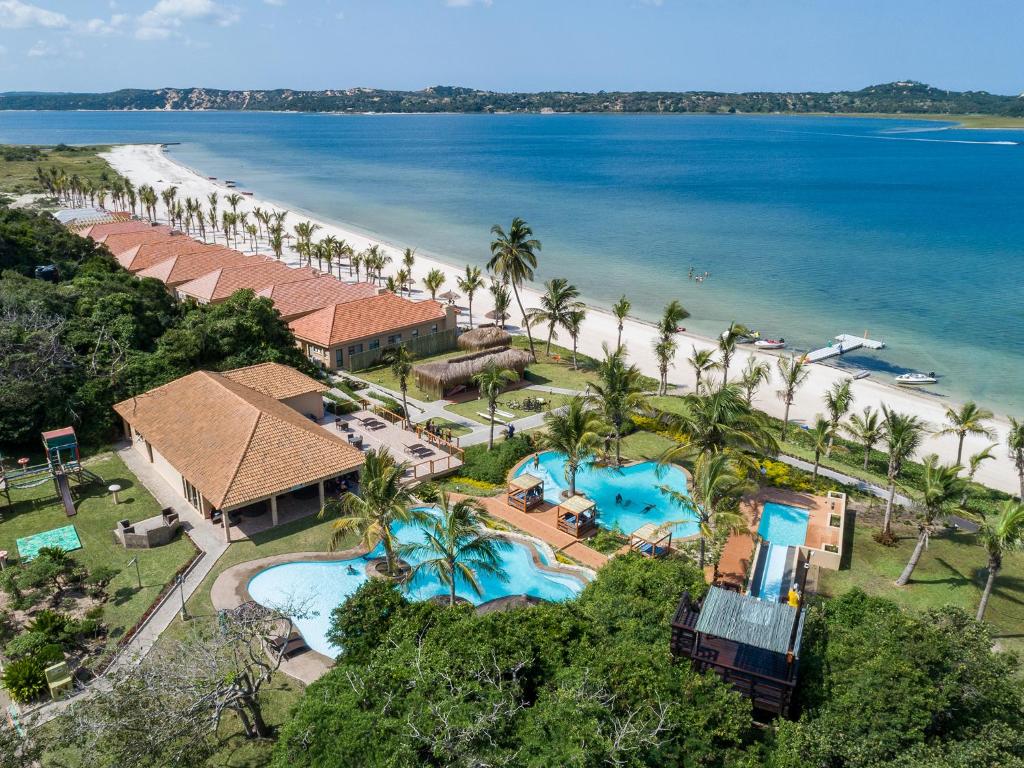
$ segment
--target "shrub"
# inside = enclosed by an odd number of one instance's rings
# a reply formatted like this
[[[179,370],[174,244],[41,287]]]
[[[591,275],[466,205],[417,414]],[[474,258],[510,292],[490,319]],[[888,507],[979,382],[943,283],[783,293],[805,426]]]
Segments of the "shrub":
[[[346,600],[332,611],[330,627],[326,636],[331,644],[344,649],[346,659],[366,659],[386,635],[395,616],[407,606],[408,602],[393,582],[382,579],[370,579],[362,585]]]
[[[43,663],[33,656],[29,656],[12,661],[5,666],[1,679],[11,698],[18,703],[27,703],[37,698],[47,690],[47,686]]]
[[[105,566],[100,566],[92,571],[84,580],[89,595],[94,598],[100,598],[105,597],[107,587],[112,580],[119,572],[119,570]]]
[[[43,633],[32,631],[26,631],[9,641],[6,645],[4,651],[7,656],[12,659],[18,659],[29,656],[51,643],[50,639]]]
[[[404,417],[406,415],[403,406],[392,398],[385,396],[378,395],[374,398],[379,401],[382,406],[388,410],[400,416]]]
[[[359,410],[362,406],[356,402],[339,398],[332,398],[325,404],[325,410],[330,413],[336,416],[341,416],[349,414]]]
[[[63,642],[74,630],[75,624],[71,618],[65,614],[50,610],[41,610],[26,627],[32,632],[39,633],[51,642]]]
[[[460,470],[460,476],[496,485],[502,485],[506,482],[508,473],[516,463],[533,452],[534,448],[529,437],[520,433],[511,438],[495,444],[494,449],[488,452],[486,444],[471,446],[465,449],[464,463]]]
[[[618,531],[599,528],[597,533],[587,542],[590,547],[604,554],[610,554],[620,549],[626,544],[626,538],[622,533]]]

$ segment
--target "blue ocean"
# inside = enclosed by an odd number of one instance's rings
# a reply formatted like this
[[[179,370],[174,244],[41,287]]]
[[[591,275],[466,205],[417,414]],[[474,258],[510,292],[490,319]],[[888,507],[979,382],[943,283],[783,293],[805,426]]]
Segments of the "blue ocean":
[[[460,264],[486,261],[490,226],[522,215],[544,243],[539,279],[566,275],[595,303],[607,304],[627,292],[638,315],[652,320],[669,299],[678,299],[692,312],[687,328],[712,335],[734,318],[803,349],[820,346],[837,333],[868,334],[887,343],[885,351],[844,358],[843,365],[870,368],[883,380],[908,369],[938,372],[940,395],[976,398],[998,410],[1020,413],[1024,402],[1024,214],[1024,132],[965,130],[931,121],[773,116],[452,115],[331,115],[252,113],[0,113],[0,141],[23,143],[175,142],[170,155],[208,175],[231,178],[256,194]],[[688,279],[689,268],[708,278],[701,283]]]

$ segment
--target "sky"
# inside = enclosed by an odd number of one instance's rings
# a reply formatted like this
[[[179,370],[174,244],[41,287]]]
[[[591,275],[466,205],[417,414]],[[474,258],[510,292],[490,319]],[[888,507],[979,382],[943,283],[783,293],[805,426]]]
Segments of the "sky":
[[[434,85],[456,85],[503,91],[572,90],[845,90],[910,78],[948,89],[1014,94],[1024,91],[1024,3],[1019,0],[363,0],[0,0],[0,90],[85,91],[167,87],[340,89],[360,86],[414,90]]]

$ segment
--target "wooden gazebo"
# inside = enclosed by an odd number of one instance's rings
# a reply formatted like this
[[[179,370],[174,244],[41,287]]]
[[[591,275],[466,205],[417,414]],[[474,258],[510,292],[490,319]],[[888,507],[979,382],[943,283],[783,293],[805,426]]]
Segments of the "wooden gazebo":
[[[557,508],[557,529],[579,538],[596,529],[598,512],[595,502],[580,495],[575,495],[563,501]]]
[[[525,473],[511,479],[508,484],[507,501],[508,505],[525,513],[544,502],[544,480],[529,473]]]
[[[803,608],[755,598],[712,586],[701,604],[691,600],[689,593],[684,593],[672,622],[671,649],[674,656],[688,657],[698,671],[713,671],[736,691],[751,700],[755,709],[775,715],[789,713],[797,681],[799,656],[804,620]]]
[[[629,537],[630,550],[638,552],[645,557],[656,558],[667,555],[671,550],[672,532],[648,523],[636,529]]]

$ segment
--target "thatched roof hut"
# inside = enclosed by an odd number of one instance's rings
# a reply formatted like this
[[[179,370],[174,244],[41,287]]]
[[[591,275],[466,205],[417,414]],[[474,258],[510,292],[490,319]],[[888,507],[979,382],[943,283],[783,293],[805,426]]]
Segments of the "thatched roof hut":
[[[471,351],[476,351],[498,347],[509,347],[511,339],[511,334],[495,326],[483,326],[463,333],[459,336],[457,341],[459,348]]]
[[[437,397],[442,397],[454,389],[471,385],[473,376],[491,364],[503,369],[511,369],[521,377],[526,367],[535,360],[528,351],[504,347],[484,350],[446,360],[417,364],[413,370],[414,378],[419,388]]]

